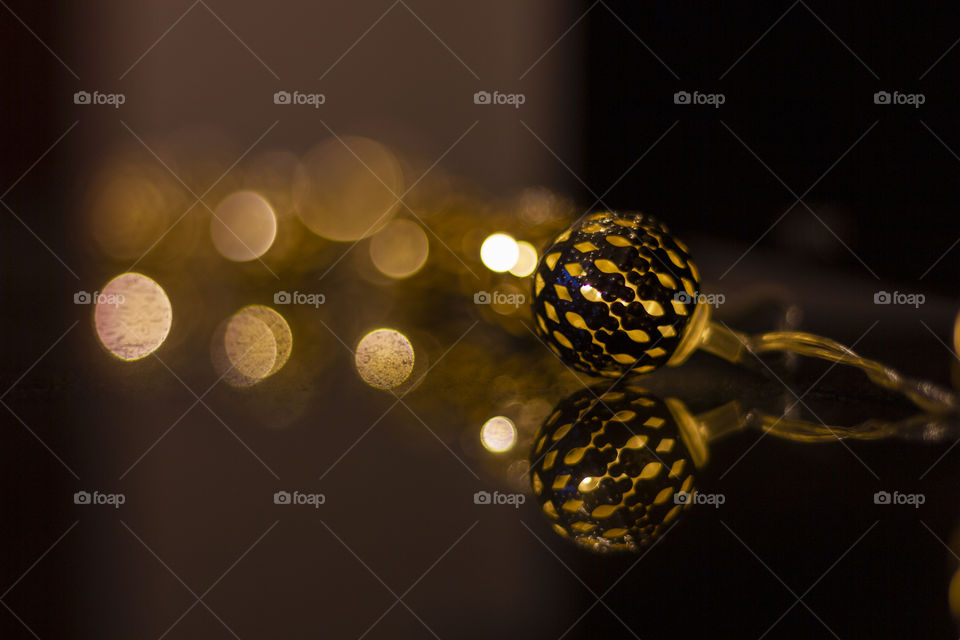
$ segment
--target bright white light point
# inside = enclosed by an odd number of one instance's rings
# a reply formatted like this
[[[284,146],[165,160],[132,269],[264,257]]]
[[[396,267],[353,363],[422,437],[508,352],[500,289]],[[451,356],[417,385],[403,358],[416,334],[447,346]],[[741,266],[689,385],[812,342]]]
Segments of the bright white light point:
[[[538,259],[537,252],[533,245],[525,241],[517,242],[518,252],[518,258],[515,264],[508,270],[512,275],[523,278],[532,274],[536,268]]]
[[[481,258],[486,267],[495,272],[506,272],[515,266],[520,256],[520,251],[517,243],[511,236],[501,233],[496,233],[486,238],[481,247]]]
[[[263,197],[253,191],[238,191],[228,196],[216,207],[214,215],[211,220],[211,236],[216,249],[226,258],[233,261],[249,261],[260,257],[269,249],[275,239],[277,227],[275,215],[271,206]]]
[[[482,426],[480,435],[483,446],[489,451],[496,453],[500,453],[508,451],[515,446],[517,439],[517,431],[513,422],[508,418],[501,416],[497,416],[490,419]]]
[[[391,329],[378,329],[369,333],[362,338],[356,349],[355,362],[358,373],[367,384],[380,389],[391,389],[403,383],[413,371],[415,358],[413,347],[408,338],[398,331]]]
[[[149,277],[136,273],[123,273],[106,284],[98,295],[94,317],[94,322],[99,339],[106,348],[118,358],[128,361],[138,360],[154,352],[164,341],[169,333],[172,322],[172,311],[171,304],[163,288]]]

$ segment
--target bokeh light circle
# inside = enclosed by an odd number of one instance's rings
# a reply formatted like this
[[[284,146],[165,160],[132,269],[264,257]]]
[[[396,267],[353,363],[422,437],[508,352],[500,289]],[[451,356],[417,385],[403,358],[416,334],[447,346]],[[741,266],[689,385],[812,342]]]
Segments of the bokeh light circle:
[[[355,366],[362,379],[371,386],[381,389],[391,389],[400,385],[407,380],[414,368],[415,356],[413,347],[409,339],[399,331],[385,328],[372,331],[364,336],[360,341],[355,351]]]
[[[530,275],[535,271],[538,260],[538,255],[536,249],[531,243],[524,241],[517,242],[518,254],[518,258],[515,263],[509,270],[511,274],[517,277],[526,277]]]
[[[392,221],[371,239],[369,249],[371,260],[379,271],[385,275],[398,279],[408,277],[416,273],[426,262],[429,251],[429,242],[426,234],[416,222],[402,219]]]
[[[95,304],[94,323],[99,340],[111,353],[122,360],[129,361],[139,360],[154,352],[167,339],[172,323],[172,306],[163,288],[151,278],[138,273],[128,272],[115,277],[106,284],[101,291],[93,293],[90,301]]]
[[[275,239],[277,230],[276,216],[270,204],[258,193],[251,191],[238,191],[224,198],[217,206],[211,219],[210,231],[213,243],[219,253],[229,260],[241,262],[257,259],[269,250]]]
[[[260,305],[251,305],[240,310],[221,324],[214,336],[211,353],[215,368],[227,383],[235,387],[246,387],[251,386],[276,373],[285,365],[291,354],[293,339],[289,326],[284,317],[271,308]]]
[[[388,223],[400,204],[398,198],[404,191],[404,179],[399,160],[386,146],[368,138],[349,136],[327,141],[310,151],[304,158],[295,174],[293,190],[296,208],[303,223],[317,235],[334,241],[354,241],[374,235]]]
[[[481,258],[485,266],[494,272],[505,272],[514,267],[518,260],[520,251],[517,242],[509,235],[502,233],[496,233],[487,237],[481,245]]]
[[[509,418],[502,416],[496,416],[486,421],[481,428],[480,437],[482,445],[489,451],[495,453],[502,453],[510,450],[515,446],[517,439],[517,430],[513,422]]]

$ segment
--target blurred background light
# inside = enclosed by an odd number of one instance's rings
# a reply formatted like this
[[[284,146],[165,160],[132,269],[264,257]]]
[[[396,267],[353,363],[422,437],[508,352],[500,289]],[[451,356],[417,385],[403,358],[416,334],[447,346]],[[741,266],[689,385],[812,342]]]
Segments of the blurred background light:
[[[292,351],[292,334],[286,320],[273,309],[260,305],[251,305],[240,310],[222,323],[215,333],[211,349],[211,354],[215,369],[228,384],[235,387],[248,387],[279,371],[286,363]]]
[[[487,237],[481,245],[481,258],[485,266],[494,272],[506,272],[515,266],[519,258],[519,248],[517,242],[509,235],[502,233],[497,233]]]
[[[515,446],[517,439],[517,430],[514,424],[509,418],[502,416],[496,416],[486,421],[481,428],[480,436],[481,442],[488,451],[495,453],[502,453],[510,450]]]
[[[247,261],[259,258],[270,248],[276,236],[277,224],[274,212],[269,203],[258,193],[251,191],[238,191],[228,196],[218,204],[211,219],[210,231],[214,245],[222,256],[233,261]]]
[[[161,176],[132,163],[119,163],[104,170],[93,181],[87,206],[88,214],[87,222],[89,231],[98,248],[112,258],[124,260],[135,260],[151,249],[169,228],[175,217],[181,215],[185,206],[182,198],[167,176]]]
[[[334,241],[355,241],[375,234],[387,224],[399,206],[398,196],[404,194],[404,179],[400,164],[394,153],[382,144],[365,137],[348,136],[323,142],[306,154],[296,171],[293,188],[295,205],[302,222],[317,235]]]
[[[405,334],[393,329],[379,329],[366,334],[357,345],[355,356],[355,365],[362,379],[371,386],[382,389],[391,389],[403,383],[413,371],[415,358],[413,346]]]
[[[110,352],[122,360],[131,361],[141,359],[154,352],[168,336],[172,322],[172,307],[164,289],[152,279],[139,273],[124,273],[110,280],[101,291],[93,294],[96,299],[90,300],[96,305],[94,323],[100,341]]]
[[[531,275],[536,268],[538,257],[536,249],[531,243],[524,241],[517,242],[518,253],[518,257],[515,263],[508,271],[513,275],[521,278]]]
[[[429,242],[425,232],[416,222],[404,219],[398,219],[392,221],[371,239],[369,249],[371,260],[380,272],[392,278],[404,278],[415,274],[426,262],[429,251]]]

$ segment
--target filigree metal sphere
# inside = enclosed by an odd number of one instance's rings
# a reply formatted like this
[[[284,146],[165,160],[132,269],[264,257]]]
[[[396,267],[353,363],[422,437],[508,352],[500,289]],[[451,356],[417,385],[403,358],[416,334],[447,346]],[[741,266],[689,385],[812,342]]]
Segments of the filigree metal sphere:
[[[672,413],[663,401],[636,387],[623,385],[605,393],[599,388],[582,390],[561,401],[536,436],[530,458],[532,488],[542,510],[558,534],[591,551],[632,551],[651,543],[692,502],[695,466]]]
[[[683,243],[670,234],[665,225],[647,214],[603,212],[589,215],[558,236],[542,254],[534,279],[533,310],[539,335],[562,360],[574,368],[595,375],[619,377],[626,372],[646,373],[666,363],[677,348],[696,306],[699,293],[699,273]]]

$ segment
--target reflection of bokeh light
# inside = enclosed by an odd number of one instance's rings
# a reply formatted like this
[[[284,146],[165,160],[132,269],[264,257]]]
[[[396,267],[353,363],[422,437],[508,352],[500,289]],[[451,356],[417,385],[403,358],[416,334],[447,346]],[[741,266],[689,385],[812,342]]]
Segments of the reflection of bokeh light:
[[[215,333],[212,354],[215,367],[227,383],[237,387],[250,386],[279,371],[287,361],[292,350],[292,336],[289,326],[283,317],[271,308],[253,304],[242,309],[228,319]]]
[[[369,385],[382,389],[390,389],[401,384],[408,378],[414,367],[414,350],[408,338],[398,331],[391,329],[379,329],[371,332],[363,337],[357,347],[355,357],[355,365],[362,379]]]
[[[497,416],[486,421],[482,427],[480,436],[483,446],[489,451],[496,453],[500,453],[508,451],[513,448],[516,443],[517,437],[517,431],[512,421],[508,418],[501,416]]]
[[[374,264],[383,274],[395,278],[403,278],[415,274],[426,261],[429,250],[429,242],[425,233],[417,223],[402,218],[391,222],[381,231],[371,239],[369,249],[371,258]]]
[[[496,272],[505,272],[514,267],[519,257],[519,248],[517,243],[511,236],[501,233],[496,233],[486,238],[481,247],[481,258],[485,266]]]
[[[537,252],[533,245],[525,241],[517,242],[518,254],[518,258],[515,263],[508,271],[513,275],[519,277],[525,277],[532,274],[536,268],[538,259]]]
[[[152,353],[163,343],[170,331],[172,320],[172,310],[170,302],[162,287],[153,280],[139,273],[126,273],[116,277],[106,284],[97,296],[95,314],[95,326],[99,339],[108,350],[122,360],[131,361],[140,359]]]
[[[360,137],[344,137],[342,142],[336,139],[325,142],[307,154],[297,171],[294,183],[294,195],[299,215],[306,226],[317,235],[336,241],[354,241],[374,234],[386,225],[399,205],[397,197],[403,194],[403,176],[399,162],[391,151],[375,141]]]
[[[269,203],[260,195],[251,191],[238,191],[225,198],[216,208],[211,221],[211,233],[213,242],[218,251],[227,259],[235,261],[249,261],[260,257],[270,248],[276,235],[277,228],[275,215]]]

